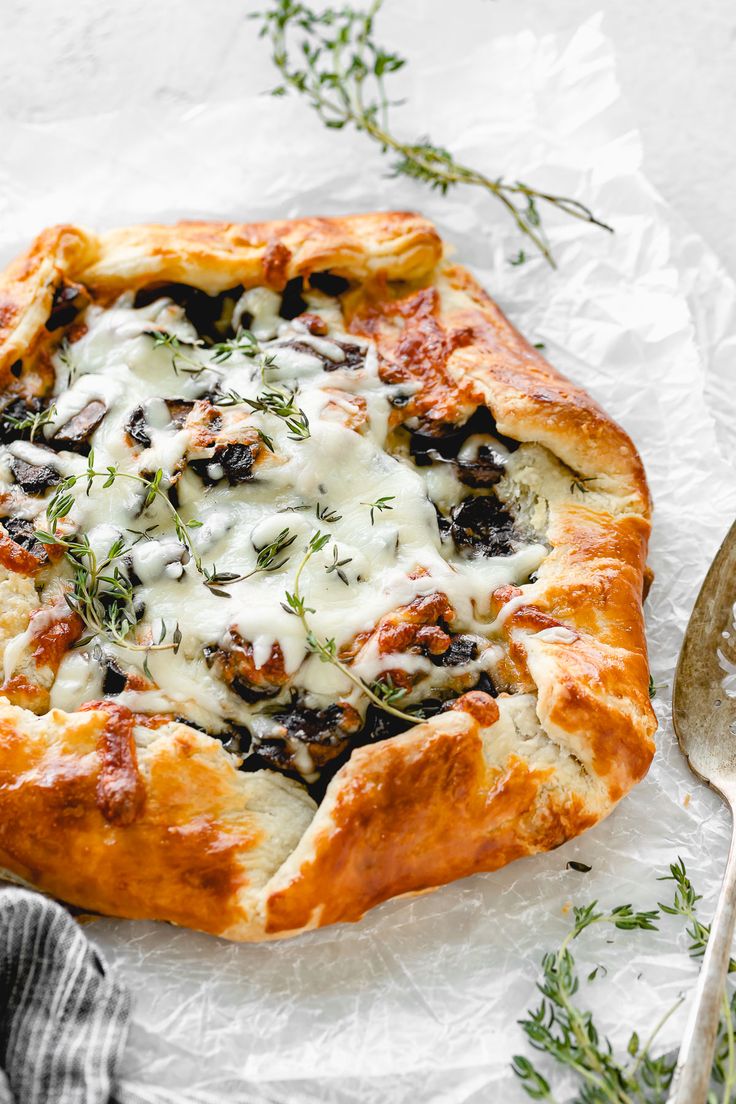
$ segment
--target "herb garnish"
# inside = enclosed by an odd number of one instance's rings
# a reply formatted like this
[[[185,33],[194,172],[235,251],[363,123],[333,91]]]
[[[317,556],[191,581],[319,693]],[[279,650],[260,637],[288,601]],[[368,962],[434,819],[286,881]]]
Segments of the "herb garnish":
[[[345,585],[349,585],[349,580],[342,569],[343,567],[352,562],[352,557],[347,557],[343,559],[338,558],[339,554],[337,546],[333,545],[333,560],[324,570],[329,574],[334,572]]]
[[[396,499],[394,495],[383,496],[372,502],[361,502],[360,504],[370,508],[370,515],[371,525],[373,526],[375,522],[374,513],[376,510],[381,512],[395,508],[388,504]]]
[[[635,912],[629,904],[604,912],[594,903],[573,911],[573,927],[556,952],[546,954],[542,961],[542,978],[538,985],[543,998],[538,1008],[529,1011],[520,1023],[531,1045],[578,1079],[578,1104],[666,1104],[677,1059],[671,1056],[652,1057],[651,1050],[661,1028],[685,998],[681,997],[665,1011],[643,1042],[635,1030],[629,1038],[626,1060],[617,1059],[612,1044],[595,1023],[591,1012],[579,1007],[580,978],[569,946],[585,929],[598,924],[622,930],[656,930],[661,914],[656,910]],[[683,861],[679,858],[662,880],[676,883],[672,904],[658,903],[661,912],[686,919],[690,956],[702,957],[711,931],[697,919],[696,906],[700,898],[689,879]],[[712,1072],[713,1081],[722,1086],[720,1104],[729,1104],[736,1089],[736,1041],[733,1028],[736,1015],[736,992],[729,997],[724,991],[722,1014]],[[549,1079],[528,1057],[516,1055],[511,1066],[530,1098],[555,1104],[558,1099],[553,1094]],[[597,965],[586,977],[589,983],[606,970]],[[714,1091],[708,1096],[708,1104],[717,1104],[718,1097]],[[736,961],[730,960],[730,972],[736,971]]]
[[[289,554],[279,559],[280,554],[291,546],[296,539],[296,534],[291,534],[289,528],[284,528],[273,541],[258,551],[255,568],[244,574],[217,571],[215,567],[207,575],[205,582],[211,593],[228,599],[230,595],[218,588],[248,579],[261,572],[272,572],[278,570],[289,561]]]
[[[69,538],[38,532],[37,538],[45,544],[55,544],[63,548],[65,556],[74,570],[72,591],[63,596],[70,609],[79,616],[88,632],[75,646],[83,647],[98,635],[106,636],[112,643],[130,650],[142,651],[171,650],[177,655],[182,638],[178,623],[174,626],[170,641],[165,643],[168,632],[166,624],[163,620],[159,637],[155,643],[141,643],[128,639],[138,620],[133,604],[133,587],[126,570],[124,558],[131,551],[122,538],[115,539],[102,559],[98,558],[86,534]],[[151,677],[146,665],[143,670]]]
[[[212,355],[212,362],[216,364],[222,363],[229,359],[235,352],[247,357],[254,358],[262,352],[259,342],[253,333],[245,329],[240,329],[234,339],[214,344],[211,348]]]
[[[255,411],[275,416],[283,420],[289,431],[288,438],[299,441],[311,437],[307,415],[294,402],[297,393],[296,389],[288,391],[276,386],[268,386],[254,399],[245,398],[244,401]]]
[[[288,435],[290,439],[299,441],[307,439],[311,436],[307,415],[295,402],[297,389],[288,390],[272,385],[266,385],[255,399],[248,398],[231,389],[224,395],[214,400],[214,405],[224,407],[247,405],[257,412],[272,415],[281,419],[290,431]],[[269,449],[274,452],[272,440],[264,434],[259,434]]]
[[[576,490],[583,494],[587,493],[591,490],[586,484],[593,482],[598,477],[584,477],[576,476],[572,481],[570,485],[571,494]]]
[[[154,348],[166,347],[171,351],[171,365],[176,375],[182,371],[196,376],[208,369],[209,365],[198,360],[190,354],[183,350],[188,349],[195,349],[200,342],[185,342],[173,333],[162,330],[154,330],[150,331],[144,331],[145,335],[153,339]]]
[[[341,520],[342,516],[336,513],[328,504],[322,507],[318,501],[315,508],[315,513],[318,520],[327,522],[328,523],[333,523]]]
[[[375,705],[382,710],[414,724],[423,719],[419,713],[411,714],[400,711],[374,689],[376,684],[369,685],[361,679],[338,657],[335,638],[319,639],[310,627],[308,615],[317,612],[314,608],[308,606],[300,590],[300,579],[304,568],[313,555],[322,550],[331,541],[331,536],[318,530],[311,537],[295,575],[292,592],[285,591],[285,601],[280,604],[286,612],[299,618],[305,631],[308,650],[318,656],[322,662],[328,662],[337,668]]]
[[[52,403],[45,409],[35,413],[31,413],[21,418],[16,417],[8,413],[3,413],[2,417],[6,424],[19,431],[30,429],[30,441],[33,442],[36,433],[45,425],[52,421],[56,414],[56,405]]]
[[[375,0],[365,12],[347,6],[316,11],[308,4],[293,0],[276,0],[268,10],[252,14],[261,22],[260,34],[269,38],[273,61],[284,81],[271,92],[278,97],[292,91],[303,96],[328,128],[341,129],[350,125],[376,142],[384,153],[394,154],[393,173],[421,181],[443,194],[460,183],[480,187],[500,201],[522,234],[533,243],[552,267],[555,263],[542,224],[541,204],[611,232],[612,228],[596,217],[588,206],[575,199],[542,191],[520,181],[506,182],[502,177],[492,178],[457,161],[446,148],[436,145],[427,137],[407,142],[397,138],[390,126],[389,109],[397,104],[388,98],[385,79],[407,63],[399,54],[384,49],[374,41],[374,20],[383,0]]]

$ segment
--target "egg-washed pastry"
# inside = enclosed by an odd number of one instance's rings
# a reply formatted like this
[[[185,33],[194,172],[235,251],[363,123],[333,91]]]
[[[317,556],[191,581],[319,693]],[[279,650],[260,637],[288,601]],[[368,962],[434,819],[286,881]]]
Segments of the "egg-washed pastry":
[[[359,917],[382,900],[431,888],[557,846],[599,821],[645,773],[652,757],[654,731],[642,613],[650,503],[642,464],[630,439],[585,392],[558,374],[515,329],[467,271],[446,259],[435,227],[414,213],[381,213],[248,224],[204,222],[141,226],[97,234],[69,225],[48,230],[0,276],[0,627],[5,666],[0,701],[0,867],[77,907],[117,916],[166,920],[237,940],[264,940]]]

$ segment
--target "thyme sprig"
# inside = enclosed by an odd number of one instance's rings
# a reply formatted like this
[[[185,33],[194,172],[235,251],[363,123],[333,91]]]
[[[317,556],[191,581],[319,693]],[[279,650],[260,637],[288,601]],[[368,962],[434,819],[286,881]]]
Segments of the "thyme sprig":
[[[247,405],[257,412],[274,416],[282,420],[290,431],[288,435],[291,440],[303,441],[311,436],[308,417],[295,401],[297,393],[296,389],[289,390],[273,385],[266,385],[255,399],[243,395],[232,389],[214,400],[214,405],[225,407]],[[261,438],[270,450],[274,451],[272,440],[264,434],[260,433]]]
[[[340,560],[337,545],[333,545],[333,559],[325,568],[326,573],[330,574],[334,572],[337,576],[345,585],[349,585],[349,579],[342,569],[348,564],[352,562],[352,557],[346,557]]]
[[[167,347],[171,352],[171,365],[176,375],[182,371],[192,375],[197,376],[209,368],[209,364],[202,362],[184,350],[189,349],[194,349],[202,342],[184,342],[176,335],[166,330],[144,331],[145,335],[153,339],[154,348]]]
[[[71,592],[65,593],[64,598],[70,609],[80,617],[88,632],[76,643],[76,647],[83,647],[96,636],[104,636],[114,644],[126,649],[148,653],[152,651],[171,650],[177,655],[183,637],[177,622],[174,626],[170,641],[166,639],[170,631],[163,620],[157,642],[139,642],[130,639],[130,634],[135,628],[138,621],[134,606],[134,589],[126,569],[125,558],[131,551],[122,537],[116,539],[100,559],[86,534],[67,538],[56,534],[40,532],[36,535],[44,544],[55,544],[63,548],[65,557],[73,570],[73,584]],[[146,662],[144,669],[150,677]]]
[[[212,362],[216,364],[224,363],[235,353],[251,358],[258,356],[263,352],[258,340],[252,332],[246,329],[240,329],[233,339],[214,344],[211,348]]]
[[[298,441],[305,440],[311,436],[308,418],[303,410],[294,401],[297,393],[296,389],[289,390],[273,385],[264,388],[255,399],[245,398],[245,402],[255,411],[274,416],[282,420],[289,431],[288,438]]]
[[[339,658],[336,641],[332,638],[321,639],[313,631],[309,622],[309,615],[317,612],[313,607],[308,606],[300,588],[301,574],[312,556],[321,551],[331,540],[331,535],[317,530],[309,540],[294,577],[293,592],[285,591],[285,601],[280,604],[286,612],[299,618],[304,628],[308,650],[319,657],[322,662],[330,663],[338,669],[375,705],[380,709],[413,724],[423,719],[420,714],[410,714],[397,709],[374,689],[375,683],[369,685],[358,676]]]
[[[28,414],[23,417],[17,417],[8,413],[3,413],[2,418],[7,425],[18,431],[30,429],[29,439],[32,443],[36,435],[42,427],[52,421],[55,417],[57,408],[55,403],[51,403],[47,408],[38,412]]]
[[[365,11],[346,6],[318,11],[299,0],[274,0],[270,8],[252,15],[261,22],[260,35],[270,40],[273,61],[283,80],[271,93],[278,96],[293,92],[304,97],[326,126],[333,129],[353,127],[375,141],[383,152],[393,156],[393,174],[406,176],[424,183],[443,194],[460,184],[482,188],[501,203],[520,231],[554,268],[554,261],[541,218],[544,205],[610,232],[612,228],[598,218],[588,206],[573,198],[544,191],[517,180],[509,182],[501,176],[494,178],[459,162],[449,150],[424,137],[410,142],[398,138],[391,127],[389,110],[398,104],[388,98],[385,79],[407,64],[403,57],[378,45],[374,37],[374,22],[383,0],[374,0]]]
[[[259,550],[256,561],[256,565],[249,571],[243,574],[227,572],[220,572],[214,567],[206,579],[205,584],[213,594],[223,597],[231,597],[221,587],[230,585],[250,578],[261,572],[273,572],[278,570],[289,561],[291,555],[281,556],[295,542],[297,535],[291,534],[289,528],[284,528],[274,540]]]
[[[635,1030],[629,1038],[625,1060],[616,1057],[611,1041],[600,1031],[591,1013],[579,1006],[580,979],[570,946],[586,929],[597,924],[623,930],[655,930],[661,917],[659,910],[635,911],[628,904],[603,912],[594,901],[588,906],[573,909],[573,925],[557,951],[545,955],[542,961],[542,977],[538,985],[543,1001],[520,1022],[531,1046],[577,1077],[579,1094],[575,1099],[578,1104],[666,1104],[676,1062],[674,1055],[652,1056],[653,1045],[662,1027],[683,1001],[683,996],[666,1009],[644,1041]],[[676,883],[672,903],[658,903],[662,913],[686,919],[690,955],[697,958],[703,955],[711,929],[698,920],[695,910],[700,897],[695,891],[680,858],[660,880]],[[733,1024],[736,1019],[736,992],[730,997],[724,992],[720,1027],[712,1071],[713,1081],[722,1087],[720,1095],[710,1092],[707,1104],[730,1104],[736,1092],[736,1049]],[[516,1055],[511,1065],[530,1099],[558,1104],[548,1077],[526,1056]],[[598,966],[588,976],[589,983],[599,974]],[[736,962],[731,961],[730,970],[736,970]]]
[[[363,502],[359,503],[370,508],[370,519],[372,527],[375,523],[375,519],[374,515],[376,510],[380,513],[395,508],[389,504],[395,500],[395,495],[381,496],[373,502]]]

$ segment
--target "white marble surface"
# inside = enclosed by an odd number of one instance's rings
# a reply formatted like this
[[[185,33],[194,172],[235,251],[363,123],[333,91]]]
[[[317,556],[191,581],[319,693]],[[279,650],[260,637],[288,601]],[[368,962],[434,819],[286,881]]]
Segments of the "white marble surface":
[[[0,39],[0,140],[6,120],[42,122],[137,105],[142,124],[161,107],[190,105],[248,94],[268,85],[269,75],[262,46],[246,13],[262,6],[259,0],[206,0],[130,0],[116,4],[87,0],[57,5],[48,0],[3,0]],[[646,170],[652,182],[719,253],[731,273],[736,275],[736,124],[736,5],[730,0],[560,0],[477,0],[478,5],[492,4],[499,29],[562,30],[602,9],[605,28],[617,48],[621,83],[643,137]],[[437,49],[452,49],[447,0],[423,0],[424,20],[436,25]],[[415,17],[406,18],[397,47],[411,58]],[[12,185],[12,161],[0,166],[0,215],[3,186]],[[244,120],[242,138],[245,150],[252,120]],[[402,6],[402,0],[386,0],[386,6]]]

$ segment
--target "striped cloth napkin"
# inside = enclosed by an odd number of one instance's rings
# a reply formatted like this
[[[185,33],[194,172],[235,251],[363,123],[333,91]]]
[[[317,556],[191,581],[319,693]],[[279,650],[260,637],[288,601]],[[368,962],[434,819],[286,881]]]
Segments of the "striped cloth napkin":
[[[116,1079],[116,1071],[120,1065],[128,1032],[131,999],[124,987],[109,974],[104,961],[69,914],[59,904],[34,893],[18,888],[0,888],[0,1104],[182,1104],[200,1104],[213,1099],[209,1094],[191,1097]]]

